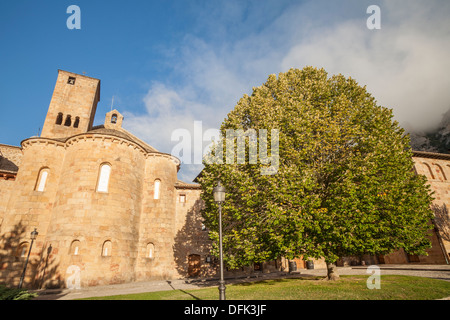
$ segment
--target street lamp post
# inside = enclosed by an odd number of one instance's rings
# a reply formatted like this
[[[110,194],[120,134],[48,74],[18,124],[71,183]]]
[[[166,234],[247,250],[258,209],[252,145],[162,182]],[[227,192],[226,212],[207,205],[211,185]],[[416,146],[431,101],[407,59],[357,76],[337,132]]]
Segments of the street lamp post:
[[[226,288],[223,276],[223,260],[222,237],[222,218],[221,205],[225,200],[226,189],[221,185],[220,179],[217,186],[213,190],[214,200],[219,206],[219,241],[220,263],[220,270],[219,293],[219,300],[226,300],[225,296],[225,292]]]
[[[34,231],[31,232],[31,238],[30,236],[31,242],[28,254],[26,260],[23,272],[20,279],[19,286],[19,290],[22,286],[25,275],[31,251],[33,243],[36,238],[38,234],[37,230],[38,229],[34,228]]]

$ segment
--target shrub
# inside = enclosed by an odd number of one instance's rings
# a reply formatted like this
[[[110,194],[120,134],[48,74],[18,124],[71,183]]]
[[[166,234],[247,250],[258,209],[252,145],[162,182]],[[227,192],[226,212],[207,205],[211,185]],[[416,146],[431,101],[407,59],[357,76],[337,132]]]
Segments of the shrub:
[[[37,294],[35,293],[31,293],[24,289],[12,288],[8,288],[4,286],[0,286],[0,300],[29,300],[37,296]]]

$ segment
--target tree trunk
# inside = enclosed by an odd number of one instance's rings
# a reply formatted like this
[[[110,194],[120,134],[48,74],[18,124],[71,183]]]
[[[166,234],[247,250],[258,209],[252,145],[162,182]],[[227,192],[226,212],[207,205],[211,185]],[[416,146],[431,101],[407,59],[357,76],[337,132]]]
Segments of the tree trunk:
[[[339,280],[339,276],[336,269],[336,265],[333,263],[328,263],[328,262],[326,263],[327,267],[327,280],[336,281],[334,280]]]

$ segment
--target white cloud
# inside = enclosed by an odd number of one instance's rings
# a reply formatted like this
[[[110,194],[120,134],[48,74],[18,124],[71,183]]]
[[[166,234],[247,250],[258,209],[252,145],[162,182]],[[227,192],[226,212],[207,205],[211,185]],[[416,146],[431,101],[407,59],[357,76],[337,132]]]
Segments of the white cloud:
[[[286,5],[281,9],[270,2],[236,2],[218,7],[194,8],[198,15],[197,30],[208,27],[202,35],[187,34],[172,58],[172,74],[176,75],[177,83],[153,83],[144,99],[146,114],[126,114],[128,129],[160,150],[169,153],[177,142],[170,141],[171,134],[177,127],[193,131],[194,121],[202,121],[204,129],[217,128],[242,95],[251,92],[251,88],[263,84],[269,74],[283,72],[292,67],[302,68],[307,65],[325,68],[330,74],[340,73],[355,78],[361,85],[365,85],[381,105],[394,109],[396,119],[417,129],[424,130],[436,125],[450,106],[450,60],[448,54],[450,47],[450,27],[447,17],[450,12],[450,4],[440,1],[386,1],[379,3],[381,10],[381,30],[369,30],[366,26],[367,15],[366,8],[373,3],[358,1],[311,1]],[[192,165],[182,166],[182,177],[189,182],[200,169]]]
[[[143,99],[146,109],[146,113],[142,115],[125,112],[124,115],[127,120],[123,123],[125,128],[152,146],[162,152],[171,153],[179,143],[183,142],[183,139],[191,139],[190,143],[192,155],[188,157],[189,161],[182,165],[179,178],[185,181],[191,181],[200,171],[202,166],[198,165],[199,161],[194,162],[194,154],[202,153],[204,147],[208,144],[202,142],[202,136],[205,131],[211,128],[218,128],[221,122],[215,121],[213,109],[210,106],[185,98],[191,94],[182,94],[183,90],[177,91],[169,88],[162,83],[154,82],[151,87]],[[179,138],[176,136],[172,139],[173,134],[181,129],[186,130],[192,135]],[[194,136],[196,124],[199,129],[199,120],[201,126],[200,135]],[[187,155],[172,154],[181,159]],[[199,139],[200,143],[195,142]]]
[[[401,124],[409,126],[416,130],[427,130],[436,126],[440,121],[442,116],[450,107],[450,78],[447,74],[450,70],[450,61],[447,56],[450,49],[450,25],[437,17],[442,15],[442,11],[449,13],[449,6],[444,3],[431,3],[436,10],[429,10],[430,3],[420,5],[416,2],[408,2],[411,6],[406,6],[404,2],[385,2],[381,7],[382,17],[381,30],[369,30],[357,19],[346,21],[332,27],[324,27],[313,32],[308,39],[295,45],[284,58],[282,65],[283,69],[308,65],[324,67],[330,74],[339,73],[355,78],[361,85],[367,85],[368,91],[372,93],[379,104],[393,109],[395,117]],[[384,18],[384,12],[388,18]]]

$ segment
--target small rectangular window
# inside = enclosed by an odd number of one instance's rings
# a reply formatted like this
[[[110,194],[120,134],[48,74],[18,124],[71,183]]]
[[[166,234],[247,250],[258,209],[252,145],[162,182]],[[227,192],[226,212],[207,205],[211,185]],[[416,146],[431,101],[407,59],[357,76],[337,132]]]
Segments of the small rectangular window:
[[[111,241],[108,240],[103,243],[102,252],[102,256],[107,257],[107,256],[111,256],[112,248],[112,246]]]
[[[186,195],[184,194],[180,194],[179,198],[179,202],[181,203],[185,203],[186,201]]]
[[[74,77],[70,77],[69,76],[68,81],[67,83],[72,85],[76,84],[75,83],[76,78]]]

